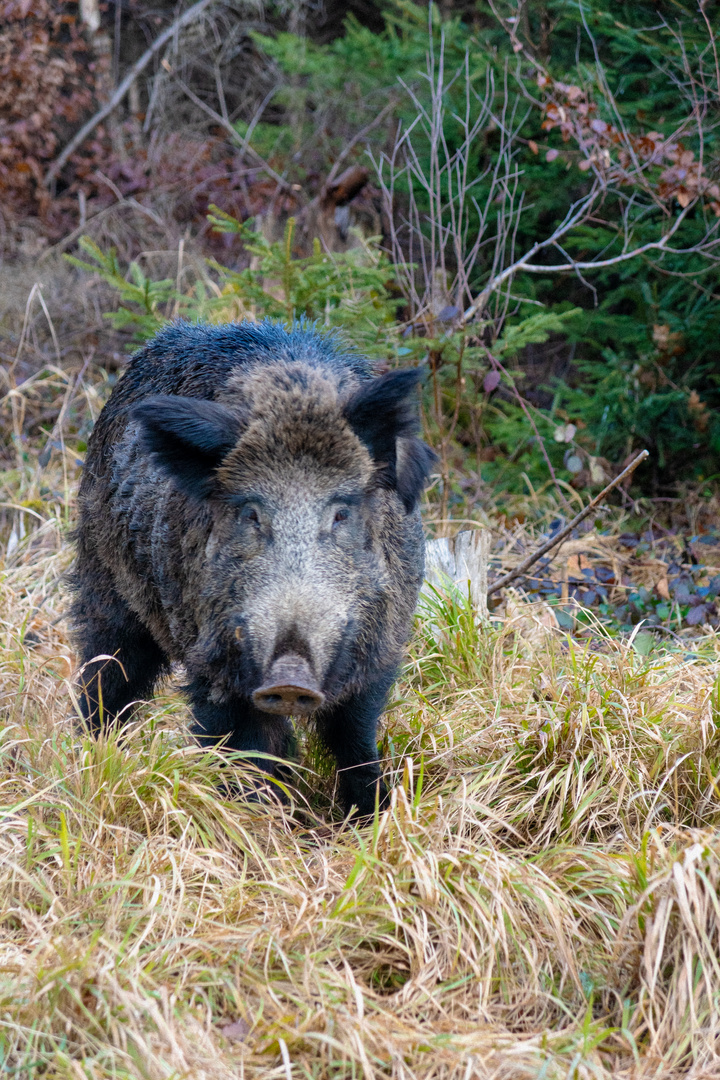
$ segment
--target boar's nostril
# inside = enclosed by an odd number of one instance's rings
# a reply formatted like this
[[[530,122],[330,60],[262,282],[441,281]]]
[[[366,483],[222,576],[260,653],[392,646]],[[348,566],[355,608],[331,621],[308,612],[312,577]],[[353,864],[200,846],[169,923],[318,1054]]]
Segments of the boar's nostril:
[[[318,709],[324,701],[324,695],[319,692],[311,692],[308,687],[300,687],[288,684],[280,686],[274,685],[268,688],[264,687],[256,691],[253,695],[253,700],[257,708],[263,711],[284,715],[307,715]]]
[[[263,685],[253,693],[253,700],[256,707],[265,712],[283,715],[307,715],[319,709],[324,701],[324,696],[320,690],[306,660],[294,654],[287,654],[278,658],[273,664]]]

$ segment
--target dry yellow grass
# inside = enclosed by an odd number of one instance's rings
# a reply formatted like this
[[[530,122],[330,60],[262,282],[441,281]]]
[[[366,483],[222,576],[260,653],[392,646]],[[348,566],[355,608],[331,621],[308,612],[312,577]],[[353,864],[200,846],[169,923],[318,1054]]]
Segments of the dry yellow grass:
[[[421,1078],[720,1077],[720,647],[713,633],[641,656],[631,643],[596,634],[570,641],[518,597],[491,627],[478,630],[462,599],[437,597],[420,615],[410,660],[387,718],[383,747],[396,786],[389,810],[365,830],[342,825],[333,807],[332,775],[311,736],[304,736],[292,805],[226,798],[220,758],[192,746],[185,733],[186,708],[171,690],[144,708],[124,738],[84,739],[75,724],[62,576],[72,556],[68,538],[76,473],[71,454],[59,451],[41,475],[34,455],[18,451],[17,466],[3,475],[3,555],[14,536],[0,581],[0,1070],[17,1077],[86,1078]]]

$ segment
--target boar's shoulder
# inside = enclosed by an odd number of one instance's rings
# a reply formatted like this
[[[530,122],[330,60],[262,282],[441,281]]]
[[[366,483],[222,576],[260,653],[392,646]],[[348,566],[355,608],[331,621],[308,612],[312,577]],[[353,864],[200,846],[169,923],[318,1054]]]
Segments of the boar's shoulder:
[[[340,382],[370,379],[372,372],[370,362],[362,356],[344,350],[332,335],[321,335],[302,323],[290,331],[270,322],[211,325],[191,324],[179,321],[164,328],[135,354],[98,419],[88,453],[88,465],[92,467],[95,458],[95,474],[103,472],[108,447],[117,443],[126,424],[129,410],[143,398],[155,395],[168,395],[215,400],[237,369],[250,366],[299,361],[328,370]]]
[[[280,361],[300,361],[334,369],[339,376],[349,371],[362,379],[371,376],[370,363],[363,357],[339,350],[332,336],[322,336],[309,329],[300,327],[289,332],[270,322],[231,324],[212,326],[177,322],[165,328],[141,349],[132,360],[120,384],[128,401],[152,394],[166,394],[213,399],[235,370],[248,365],[276,363]]]

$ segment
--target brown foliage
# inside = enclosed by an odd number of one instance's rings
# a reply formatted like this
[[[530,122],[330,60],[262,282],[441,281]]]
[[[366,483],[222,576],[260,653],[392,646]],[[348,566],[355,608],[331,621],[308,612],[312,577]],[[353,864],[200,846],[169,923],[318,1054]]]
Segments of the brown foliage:
[[[115,132],[115,146],[121,146],[121,153],[99,141],[94,144],[94,155],[78,163],[70,190],[82,188],[88,199],[88,215],[116,202],[118,194],[125,198],[133,198],[154,211],[173,232],[173,223],[183,229],[191,224],[193,234],[201,236],[205,247],[217,254],[233,244],[230,235],[214,233],[207,220],[208,207],[213,203],[242,221],[263,212],[274,199],[278,210],[294,211],[296,202],[287,196],[277,197],[276,185],[258,170],[244,167],[240,157],[223,136],[211,134],[203,137],[180,133],[149,140],[147,145],[136,146],[133,141],[132,119]]]
[[[666,203],[675,198],[683,209],[697,198],[703,199],[715,215],[720,217],[720,187],[706,175],[702,161],[696,160],[693,151],[677,138],[664,139],[660,133],[653,131],[643,135],[632,134],[601,118],[597,106],[580,87],[551,79],[545,72],[538,75],[538,85],[546,93],[544,131],[559,128],[565,142],[573,138],[584,153],[578,167],[583,171],[593,168],[621,183],[637,183],[640,173],[659,199]],[[557,150],[549,150],[548,161],[557,156]]]
[[[13,214],[39,214],[51,228],[64,207],[55,205],[41,184],[46,166],[87,115],[96,107],[99,65],[79,18],[78,4],[45,0],[0,0],[0,201],[4,211]]]
[[[100,126],[71,158],[63,171],[63,187],[53,194],[43,183],[48,168],[75,132],[100,105],[110,86],[109,55],[102,51],[101,35],[91,35],[80,21],[79,3],[62,0],[0,0],[0,216],[19,245],[18,225],[25,221],[42,234],[42,243],[57,241],[72,231],[83,218],[78,195],[86,209],[88,223],[98,212],[132,198],[148,207],[148,217],[158,222],[172,247],[173,222],[182,229],[191,224],[218,254],[229,240],[211,233],[206,221],[207,205],[214,202],[242,220],[264,210],[276,194],[274,184],[269,184],[258,171],[242,167],[240,157],[223,136],[174,134],[159,138],[139,138],[138,116]]]

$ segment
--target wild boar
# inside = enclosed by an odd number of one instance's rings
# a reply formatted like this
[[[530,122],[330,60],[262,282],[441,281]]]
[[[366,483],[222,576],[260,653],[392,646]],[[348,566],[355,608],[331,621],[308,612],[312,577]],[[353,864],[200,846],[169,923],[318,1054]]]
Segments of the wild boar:
[[[416,369],[404,369],[373,377],[369,362],[303,325],[287,330],[268,322],[214,326],[177,323],[163,330],[134,356],[99,417],[90,439],[80,491],[72,619],[81,663],[81,708],[91,729],[130,718],[133,702],[148,698],[174,661],[184,665],[196,736],[202,743],[287,758],[293,731],[290,717],[311,716],[338,765],[338,788],[345,808],[368,816],[386,797],[378,763],[377,724],[401,661],[423,575],[424,545],[418,503],[435,455],[417,436]],[[272,773],[275,763],[260,756],[260,763]]]

